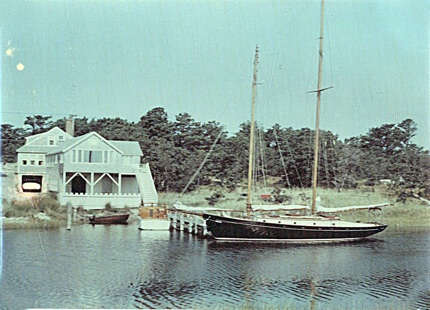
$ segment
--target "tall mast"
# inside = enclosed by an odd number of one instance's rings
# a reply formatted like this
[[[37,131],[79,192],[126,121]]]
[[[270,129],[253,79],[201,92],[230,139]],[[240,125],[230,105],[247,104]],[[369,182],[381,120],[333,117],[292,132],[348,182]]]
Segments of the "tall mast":
[[[252,98],[251,119],[250,134],[249,147],[249,151],[248,174],[248,180],[247,203],[247,213],[248,217],[252,210],[251,203],[252,182],[253,176],[253,165],[254,141],[255,121],[254,117],[255,111],[255,104],[257,89],[257,75],[258,53],[258,46],[256,46],[254,64],[253,82],[252,87]]]
[[[314,214],[316,213],[316,194],[318,169],[319,149],[319,132],[320,110],[321,93],[323,90],[321,89],[322,79],[322,74],[323,52],[323,46],[324,24],[324,0],[321,0],[321,13],[319,45],[319,59],[318,74],[317,97],[316,118],[315,135],[314,158],[313,174],[312,187],[312,200],[311,213]]]

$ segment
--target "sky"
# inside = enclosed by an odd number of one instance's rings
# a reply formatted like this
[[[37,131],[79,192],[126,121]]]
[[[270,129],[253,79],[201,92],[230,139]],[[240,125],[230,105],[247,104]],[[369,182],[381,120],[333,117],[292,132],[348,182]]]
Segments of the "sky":
[[[0,5],[1,74],[1,123],[21,127],[29,115],[52,115],[54,120],[71,115],[91,118],[116,117],[135,122],[154,107],[164,107],[171,121],[180,113],[188,113],[198,122],[217,121],[231,133],[236,132],[241,124],[250,119],[254,52],[257,44],[259,48],[258,81],[256,107],[256,120],[262,127],[268,128],[277,123],[283,127],[314,128],[316,95],[308,92],[316,89],[317,82],[320,17],[320,1],[258,1],[253,0],[197,1],[166,0],[42,1],[1,0]],[[342,139],[366,134],[370,128],[402,121],[411,117],[419,126],[414,142],[428,150],[430,146],[429,61],[429,25],[430,2],[425,0],[408,1],[386,0],[327,0],[325,4],[323,87],[334,87],[322,93],[321,128],[337,134]]]

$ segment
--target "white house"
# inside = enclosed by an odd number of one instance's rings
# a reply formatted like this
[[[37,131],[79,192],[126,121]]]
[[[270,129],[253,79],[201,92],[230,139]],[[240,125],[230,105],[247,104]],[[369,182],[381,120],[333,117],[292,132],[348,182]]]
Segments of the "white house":
[[[74,137],[57,127],[55,127],[47,132],[27,137],[26,140],[25,145],[17,149],[16,183],[18,193],[34,192],[41,193],[47,193],[46,163],[46,154],[58,148],[66,141]]]
[[[86,209],[102,209],[109,204],[112,208],[137,207],[142,203],[149,204],[158,204],[158,195],[155,188],[150,169],[148,164],[140,164],[142,153],[138,142],[132,141],[115,141],[107,140],[95,132],[77,137],[73,137],[65,133],[59,128],[54,128],[44,134],[48,145],[44,146],[37,155],[43,156],[43,176],[41,183],[43,185],[40,192],[54,194],[62,205],[70,203],[75,207],[82,207]],[[54,147],[48,147],[50,143],[49,137],[52,136],[52,130],[58,134],[63,133],[62,143],[56,143]],[[27,144],[18,150],[18,158],[24,159],[20,153],[26,149]],[[30,136],[26,142],[32,141]],[[36,164],[30,167],[36,168]],[[36,175],[33,171],[30,175]]]

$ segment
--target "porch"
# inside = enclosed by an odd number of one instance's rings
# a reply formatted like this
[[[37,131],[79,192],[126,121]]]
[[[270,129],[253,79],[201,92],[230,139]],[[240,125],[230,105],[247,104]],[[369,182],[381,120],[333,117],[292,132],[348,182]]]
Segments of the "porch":
[[[137,208],[141,203],[141,198],[140,194],[132,193],[116,194],[118,193],[97,193],[93,194],[81,193],[62,193],[64,194],[59,194],[58,199],[61,205],[65,205],[70,202],[74,208],[82,207],[87,210],[103,209],[109,204],[113,208]]]
[[[137,207],[142,203],[142,198],[139,187],[138,181],[135,174],[128,173],[126,174],[117,173],[75,172],[67,172],[62,174],[63,180],[63,187],[58,197],[60,204],[64,205],[70,203],[75,207],[82,207],[85,209],[104,209],[107,204],[114,208]]]

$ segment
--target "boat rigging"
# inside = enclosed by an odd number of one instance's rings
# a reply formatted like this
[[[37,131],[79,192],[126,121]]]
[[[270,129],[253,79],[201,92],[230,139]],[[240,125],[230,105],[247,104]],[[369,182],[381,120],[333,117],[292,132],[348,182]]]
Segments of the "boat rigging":
[[[317,96],[314,162],[312,181],[312,199],[310,215],[287,215],[267,216],[260,213],[252,213],[256,210],[275,210],[279,211],[295,209],[296,210],[303,209],[307,210],[308,206],[259,206],[255,209],[251,200],[253,169],[253,161],[255,121],[254,116],[256,96],[258,53],[258,45],[255,52],[253,81],[252,88],[252,100],[248,168],[248,188],[246,208],[246,218],[214,214],[203,212],[203,216],[208,230],[216,240],[225,241],[241,241],[290,242],[325,242],[358,240],[373,235],[382,231],[388,226],[384,224],[352,222],[342,220],[338,217],[317,212],[316,202],[317,198],[317,183],[319,148],[319,132],[320,110],[321,92],[332,87],[321,88],[322,80],[324,9],[324,0],[321,4],[321,12],[318,75]],[[347,209],[349,210],[363,208],[362,206]],[[379,208],[380,205],[372,207]]]

